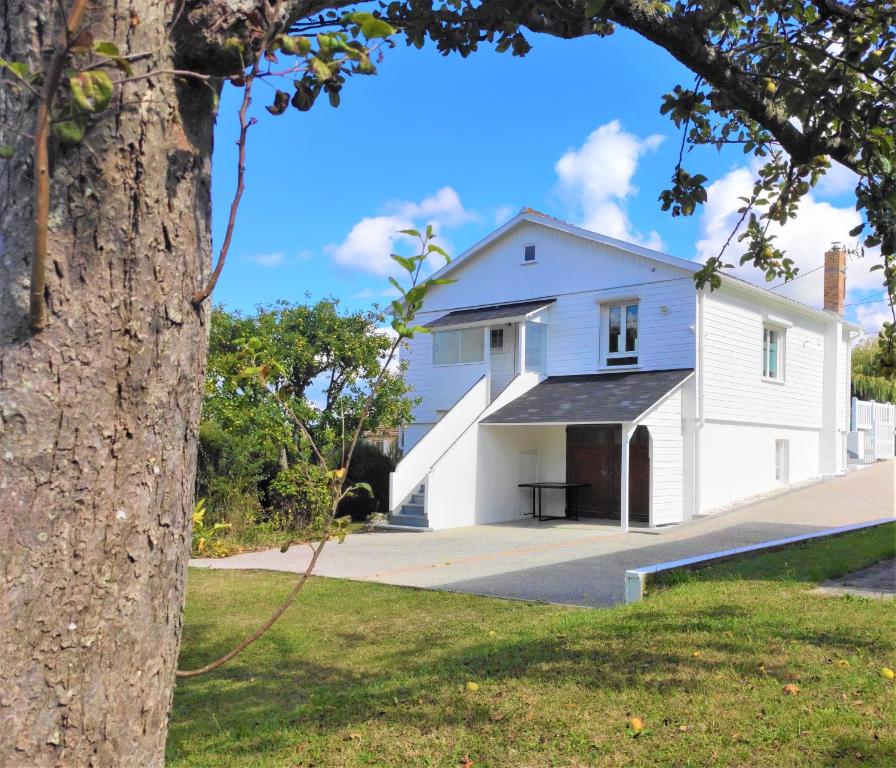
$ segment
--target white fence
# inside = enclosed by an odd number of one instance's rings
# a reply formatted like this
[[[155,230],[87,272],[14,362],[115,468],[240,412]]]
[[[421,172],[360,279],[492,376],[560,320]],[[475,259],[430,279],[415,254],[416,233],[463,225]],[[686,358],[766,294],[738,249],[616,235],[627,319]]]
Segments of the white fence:
[[[867,463],[877,460],[890,459],[896,457],[896,405],[871,401],[863,401],[853,398],[851,412],[851,430],[848,442],[849,451],[857,461]]]

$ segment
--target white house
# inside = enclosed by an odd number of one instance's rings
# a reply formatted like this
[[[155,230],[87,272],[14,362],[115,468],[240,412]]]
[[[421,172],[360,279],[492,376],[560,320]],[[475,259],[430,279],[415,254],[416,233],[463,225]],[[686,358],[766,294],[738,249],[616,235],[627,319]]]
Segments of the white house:
[[[401,354],[408,363],[407,378],[420,402],[413,423],[402,432],[404,457],[391,477],[390,524],[434,529],[514,520],[532,514],[536,492],[520,483],[577,485],[541,490],[544,514],[574,514],[653,526],[671,525],[774,488],[844,471],[849,424],[850,342],[859,329],[842,318],[845,289],[845,249],[835,245],[826,257],[824,310],[816,309],[727,276],[717,290],[696,289],[693,276],[701,265],[590,232],[527,209],[446,266],[438,275],[456,280],[429,293],[421,321],[432,333],[418,334]]]

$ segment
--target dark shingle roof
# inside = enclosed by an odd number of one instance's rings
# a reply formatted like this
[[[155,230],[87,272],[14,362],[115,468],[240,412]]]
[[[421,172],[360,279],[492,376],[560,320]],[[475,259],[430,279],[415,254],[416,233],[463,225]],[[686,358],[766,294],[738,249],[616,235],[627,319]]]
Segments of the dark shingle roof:
[[[655,371],[635,371],[569,376],[554,376],[548,378],[499,410],[482,420],[486,424],[588,423],[634,421],[665,395],[692,374],[693,368]]]
[[[554,303],[556,298],[543,298],[543,299],[489,306],[453,311],[426,324],[426,328],[433,328],[523,316]]]

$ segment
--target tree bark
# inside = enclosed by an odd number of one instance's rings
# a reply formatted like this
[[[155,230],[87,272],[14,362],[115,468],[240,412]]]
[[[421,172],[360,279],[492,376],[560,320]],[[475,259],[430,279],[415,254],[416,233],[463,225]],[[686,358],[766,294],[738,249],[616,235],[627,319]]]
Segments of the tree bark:
[[[207,310],[193,308],[191,298],[208,277],[210,258],[210,177],[215,94],[207,84],[161,76],[124,85],[78,146],[51,145],[51,205],[46,297],[51,324],[38,334],[28,327],[28,291],[33,235],[33,167],[28,136],[15,137],[14,125],[33,132],[36,99],[0,87],[2,144],[15,143],[16,153],[0,170],[0,766],[161,766],[179,643],[193,499],[196,436],[207,342]],[[144,0],[92,1],[87,20],[95,40],[113,40],[124,55],[152,51],[150,69],[175,67],[168,22],[181,4]],[[26,61],[35,72],[45,69],[62,24],[56,0],[4,0],[0,6],[0,55],[10,61]]]

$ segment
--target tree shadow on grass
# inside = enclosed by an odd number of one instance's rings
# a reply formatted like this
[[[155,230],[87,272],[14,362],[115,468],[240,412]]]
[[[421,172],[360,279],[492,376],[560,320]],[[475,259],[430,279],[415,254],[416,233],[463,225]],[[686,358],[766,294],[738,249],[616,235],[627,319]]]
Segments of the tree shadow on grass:
[[[334,634],[305,629],[311,640],[296,644],[295,627],[274,629],[241,657],[207,677],[179,682],[169,740],[169,757],[186,754],[197,739],[236,757],[277,750],[289,733],[302,732],[322,739],[358,725],[380,722],[418,734],[434,733],[445,727],[461,727],[474,733],[495,729],[492,702],[463,695],[466,680],[479,681],[492,690],[521,683],[536,696],[566,684],[570,696],[597,691],[624,702],[640,695],[646,687],[660,695],[704,696],[707,679],[723,676],[746,688],[771,686],[776,690],[800,671],[798,655],[787,652],[794,643],[833,654],[860,651],[884,655],[894,653],[896,638],[862,635],[844,622],[832,622],[829,610],[804,621],[796,605],[791,620],[783,623],[775,612],[765,615],[732,601],[690,607],[681,599],[663,607],[649,602],[616,611],[560,611],[541,624],[504,628],[492,638],[480,627],[471,628],[473,639],[450,626],[440,631],[426,615],[418,617],[420,631],[379,642],[356,631],[337,641],[339,649],[314,644],[334,641]],[[215,634],[213,622],[191,624],[187,660],[209,659],[229,647],[230,639]],[[448,604],[471,598],[443,595]],[[874,744],[855,748],[870,756]],[[488,618],[490,601],[482,601],[482,613]],[[408,613],[421,609],[411,601],[405,606]]]

